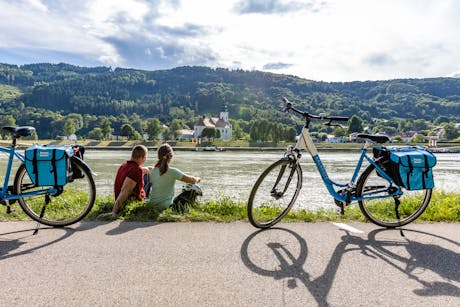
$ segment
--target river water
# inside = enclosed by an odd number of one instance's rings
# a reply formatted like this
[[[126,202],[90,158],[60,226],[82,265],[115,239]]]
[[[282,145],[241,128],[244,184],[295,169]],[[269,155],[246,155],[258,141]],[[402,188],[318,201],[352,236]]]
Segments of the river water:
[[[203,178],[201,184],[204,194],[201,200],[218,199],[225,197],[244,202],[247,200],[251,189],[260,174],[272,163],[282,157],[283,151],[236,151],[210,152],[176,151],[172,165],[186,173]],[[95,177],[98,195],[107,195],[112,194],[114,176],[119,165],[124,161],[129,159],[130,151],[95,150],[91,149],[85,153],[85,160],[92,169],[99,175]],[[328,207],[333,204],[332,198],[328,193],[309,155],[305,154],[302,158],[301,164],[303,169],[304,182],[297,205],[301,207],[306,207],[311,209]],[[460,154],[441,153],[436,155],[438,161],[434,171],[436,189],[458,192],[460,187]],[[360,152],[332,152],[320,151],[321,158],[331,179],[337,182],[346,182],[350,179]],[[151,151],[145,165],[152,165],[156,157],[156,152]],[[180,192],[181,184],[177,183],[175,189]]]

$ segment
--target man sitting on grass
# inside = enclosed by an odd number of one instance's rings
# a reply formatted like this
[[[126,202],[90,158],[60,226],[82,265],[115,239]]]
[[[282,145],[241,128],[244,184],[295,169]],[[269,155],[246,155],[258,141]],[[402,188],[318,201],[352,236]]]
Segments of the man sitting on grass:
[[[143,168],[142,164],[146,161],[148,152],[147,148],[143,145],[136,145],[133,149],[131,155],[131,159],[125,162],[120,166],[116,175],[114,186],[115,203],[111,213],[102,214],[98,217],[106,219],[115,219],[121,207],[125,201],[129,199],[134,200],[139,200],[143,201],[146,197],[146,193],[144,189],[144,175],[149,172],[148,168]]]

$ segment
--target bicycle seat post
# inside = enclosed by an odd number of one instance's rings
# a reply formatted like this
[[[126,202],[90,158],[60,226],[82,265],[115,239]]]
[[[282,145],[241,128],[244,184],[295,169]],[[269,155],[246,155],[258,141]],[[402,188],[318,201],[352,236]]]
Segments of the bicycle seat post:
[[[366,139],[364,144],[363,149],[367,150],[368,148],[373,147],[373,143],[374,144],[371,140],[367,139]]]
[[[13,135],[12,142],[12,146],[14,149],[17,145],[17,138],[14,136]]]

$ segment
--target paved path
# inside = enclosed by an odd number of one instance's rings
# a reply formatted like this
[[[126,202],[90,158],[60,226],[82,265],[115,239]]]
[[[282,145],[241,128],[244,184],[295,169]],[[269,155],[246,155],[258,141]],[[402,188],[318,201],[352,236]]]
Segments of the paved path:
[[[35,222],[0,222],[0,277],[3,285],[0,294],[0,306],[252,306],[460,306],[460,224],[433,224],[409,225],[402,235],[399,230],[384,230],[369,224],[351,224],[354,229],[344,230],[332,223],[303,223],[281,224],[280,228],[259,232],[247,223],[153,223],[87,222],[65,229],[42,228],[36,236],[31,236]]]

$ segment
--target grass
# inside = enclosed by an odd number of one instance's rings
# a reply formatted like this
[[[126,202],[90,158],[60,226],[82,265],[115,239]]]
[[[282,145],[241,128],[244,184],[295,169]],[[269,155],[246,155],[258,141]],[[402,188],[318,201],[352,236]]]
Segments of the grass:
[[[248,221],[246,204],[237,202],[225,196],[218,200],[211,200],[198,203],[185,214],[180,214],[174,211],[170,208],[158,214],[150,205],[139,201],[126,204],[123,208],[119,220],[134,221],[184,222],[225,222]],[[436,191],[433,194],[430,204],[424,213],[415,222],[460,222],[460,193],[454,193],[440,192]],[[335,205],[331,204],[330,209],[310,210],[297,210],[294,208],[287,216],[283,218],[283,222],[325,222],[329,221],[342,222],[348,222],[352,221],[365,222],[365,219],[360,210],[357,204],[349,206],[345,210],[345,215],[338,214]],[[113,203],[113,197],[97,197],[94,207],[86,218],[86,220],[97,220],[97,216],[102,213],[108,212],[112,209]],[[16,211],[11,214],[6,214],[6,210],[0,210],[0,221],[14,221],[29,220],[16,203]],[[273,214],[274,209],[266,209],[266,214]]]

